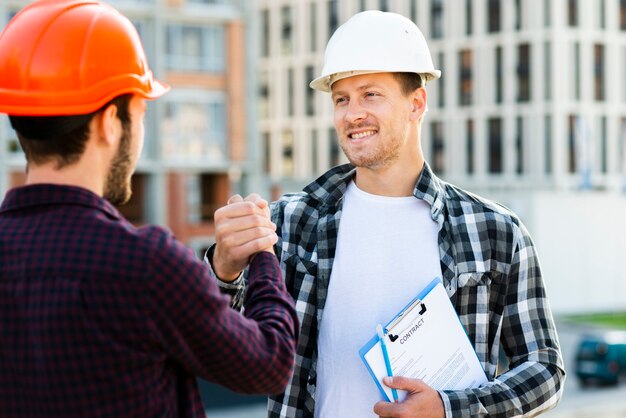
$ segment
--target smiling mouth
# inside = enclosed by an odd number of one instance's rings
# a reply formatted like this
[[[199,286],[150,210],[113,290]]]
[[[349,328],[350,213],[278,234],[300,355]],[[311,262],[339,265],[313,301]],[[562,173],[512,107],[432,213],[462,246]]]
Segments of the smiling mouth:
[[[377,131],[373,130],[369,130],[369,131],[360,132],[358,133],[354,133],[347,136],[352,139],[361,139],[366,137],[371,136],[377,133]]]

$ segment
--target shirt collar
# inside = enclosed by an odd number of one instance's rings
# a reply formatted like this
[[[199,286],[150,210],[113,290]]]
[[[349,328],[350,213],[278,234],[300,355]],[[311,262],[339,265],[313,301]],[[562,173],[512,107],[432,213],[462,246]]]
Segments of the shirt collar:
[[[323,203],[330,205],[336,205],[343,197],[350,182],[354,177],[356,173],[355,167],[350,164],[344,164],[331,169],[303,189],[307,194]],[[435,176],[428,164],[425,162],[423,168],[417,182],[413,193],[415,197],[428,203],[431,207],[431,215],[432,219],[441,225],[443,221],[442,215],[445,204],[445,189],[444,184],[439,178]]]
[[[74,205],[91,207],[102,211],[113,218],[121,218],[120,214],[114,206],[103,198],[84,188],[76,186],[49,184],[35,184],[15,188],[8,191],[0,207],[0,213],[25,209],[30,207],[50,205]]]

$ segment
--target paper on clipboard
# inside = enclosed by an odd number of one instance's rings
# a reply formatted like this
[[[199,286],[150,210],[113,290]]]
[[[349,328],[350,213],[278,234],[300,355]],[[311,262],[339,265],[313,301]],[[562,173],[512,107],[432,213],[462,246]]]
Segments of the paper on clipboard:
[[[436,278],[385,326],[385,338],[394,376],[402,376],[421,379],[430,386],[438,390],[453,390],[477,387],[487,382],[486,375],[450,301],[440,279]],[[358,351],[361,357],[382,394],[389,402],[392,398],[391,390],[381,382],[387,374],[379,338],[375,336]],[[398,391],[401,402],[406,396],[406,392]]]

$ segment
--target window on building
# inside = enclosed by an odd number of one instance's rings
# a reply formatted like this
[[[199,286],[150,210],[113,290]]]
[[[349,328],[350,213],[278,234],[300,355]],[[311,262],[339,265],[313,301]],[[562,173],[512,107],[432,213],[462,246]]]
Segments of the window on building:
[[[518,46],[518,65],[517,69],[518,83],[518,102],[528,102],[531,98],[531,63],[530,61],[531,57],[530,44],[522,44]]]
[[[264,172],[270,176],[272,167],[271,154],[272,154],[271,135],[269,132],[265,132],[262,134],[263,152],[263,166]]]
[[[466,123],[466,170],[467,174],[473,174],[475,170],[474,162],[475,156],[474,131],[474,122],[472,119],[468,119]]]
[[[281,51],[283,55],[287,55],[291,54],[293,50],[292,27],[292,10],[290,6],[282,6],[281,9]]]
[[[439,121],[435,121],[431,123],[431,162],[433,171],[437,173],[444,173],[444,155],[445,147],[443,133],[443,122]]]
[[[459,51],[459,61],[460,65],[459,70],[459,84],[460,88],[459,93],[459,104],[463,106],[472,104],[473,87],[472,72],[472,50],[467,49]]]
[[[311,172],[316,176],[319,171],[319,159],[318,152],[319,154],[318,137],[318,132],[315,128],[311,132]]]
[[[6,149],[9,155],[15,155],[23,153],[15,132],[11,127],[8,117],[2,115],[0,118],[3,120],[0,120],[0,125],[3,129],[5,135],[7,147]]]
[[[337,137],[335,128],[328,129],[328,135],[330,154],[330,162],[331,166],[336,166],[340,164],[340,148]]]
[[[608,155],[607,132],[607,119],[605,115],[600,118],[600,168],[602,173],[605,174],[608,172]]]
[[[523,18],[522,1],[520,0],[515,0],[515,30],[519,31],[520,30],[522,29],[523,22]]]
[[[261,28],[261,36],[260,55],[263,57],[268,57],[270,54],[270,32],[270,15],[269,10],[266,9],[261,11],[261,20],[260,24]]]
[[[130,200],[125,204],[117,206],[116,207],[125,218],[133,224],[138,226],[148,223],[147,204],[147,191],[149,180],[148,174],[140,173],[135,173],[131,178],[131,184],[132,194]]]
[[[552,83],[551,70],[551,44],[547,40],[544,44],[544,75],[543,79],[544,85],[544,99],[547,101],[551,100],[551,88]]]
[[[580,100],[581,96],[581,86],[580,67],[581,63],[580,58],[580,43],[575,42],[573,48],[573,62],[571,67],[573,70],[573,84],[574,82],[573,91],[575,100]]]
[[[361,11],[365,11],[367,7],[367,0],[360,0],[359,3],[359,10]]]
[[[388,0],[379,0],[379,10],[385,12],[389,11],[388,10]]]
[[[413,22],[417,24],[418,18],[418,12],[417,1],[420,1],[418,0],[410,0],[410,15]]]
[[[465,31],[466,35],[471,35],[473,31],[473,19],[472,8],[473,10],[472,4],[472,0],[466,0],[465,3]]]
[[[489,143],[488,152],[488,162],[489,160],[488,168],[490,174],[498,174],[503,172],[503,150],[502,143],[503,145],[502,132],[502,118],[490,118],[488,121],[488,145]]]
[[[270,118],[270,101],[269,82],[269,78],[268,71],[264,70],[260,70],[258,76],[259,96],[259,107],[258,105],[259,113],[259,117],[265,119]]]
[[[443,108],[445,105],[445,77],[438,80],[437,84],[438,90],[438,107]],[[438,56],[439,68],[445,68],[444,57],[444,53],[439,51]]]
[[[523,174],[524,170],[524,131],[523,118],[518,116],[516,119],[516,129],[515,148],[516,152],[515,167],[515,171],[518,175]]]
[[[619,18],[620,30],[624,31],[625,29],[626,31],[626,0],[620,0],[619,7]]]
[[[431,0],[431,38],[438,39],[443,37],[444,24],[443,13],[443,0]]]
[[[578,18],[579,20],[578,11],[578,0],[568,0],[568,25],[572,27],[574,27],[578,26]]]
[[[600,29],[606,29],[606,15],[605,17],[606,11],[606,4],[605,0],[599,0],[599,25]]]
[[[551,23],[551,0],[543,0],[543,6],[544,6],[543,10],[544,14],[543,13],[544,23],[544,27],[550,27]]]
[[[552,173],[552,119],[551,115],[545,115],[544,120],[544,171],[547,175]]]
[[[338,0],[329,0],[328,5],[328,38],[330,38],[337,28],[338,26],[339,19]]]
[[[503,66],[502,47],[498,45],[495,50],[495,103],[503,103]]]
[[[287,71],[287,116],[295,116],[295,91],[294,69],[290,67]]]
[[[306,80],[304,84],[305,92],[305,101],[306,99],[305,107],[305,111],[307,116],[315,116],[315,91],[309,87],[309,84],[315,77],[314,67],[310,65],[305,68],[305,76]]]
[[[213,221],[214,217],[214,212],[221,207],[228,198],[230,189],[228,175],[226,174],[204,173],[197,176],[192,176],[199,179],[199,187],[200,195],[199,208],[200,222],[204,223]]]
[[[501,0],[488,0],[487,7],[488,18],[487,21],[487,32],[492,33],[499,32],[501,24]]]
[[[577,115],[569,115],[568,120],[568,169],[569,173],[576,173],[576,125]]]
[[[205,97],[183,98],[175,101],[176,96],[172,96],[165,104],[165,116],[161,122],[161,131],[163,135],[162,154],[164,158],[172,160],[182,159],[187,160],[191,159],[197,160],[222,162],[228,158],[227,147],[225,100],[223,93],[214,93]]]
[[[309,42],[309,48],[311,52],[315,52],[317,49],[317,3],[313,2],[309,6],[309,24],[310,28],[309,33],[310,33]]]
[[[285,129],[282,133],[282,175],[285,177],[293,177],[294,173],[294,142],[293,133],[290,129]]]
[[[220,26],[202,26],[180,25],[173,24],[167,27],[166,53],[166,69],[173,70],[199,72],[223,72],[225,67],[224,27]]]
[[[605,78],[604,63],[604,45],[600,44],[594,44],[594,94],[595,100],[600,101],[605,100],[605,89],[604,82]]]

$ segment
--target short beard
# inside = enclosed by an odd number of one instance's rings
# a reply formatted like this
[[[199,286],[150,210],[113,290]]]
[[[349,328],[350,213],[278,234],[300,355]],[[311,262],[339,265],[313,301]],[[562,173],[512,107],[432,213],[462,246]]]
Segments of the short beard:
[[[110,169],[108,173],[104,190],[104,198],[114,205],[121,205],[127,203],[130,199],[132,194],[130,178],[133,170],[130,153],[130,144],[131,140],[130,129],[130,124],[122,124],[127,126],[123,126],[123,130],[121,135],[117,152],[111,163]]]

